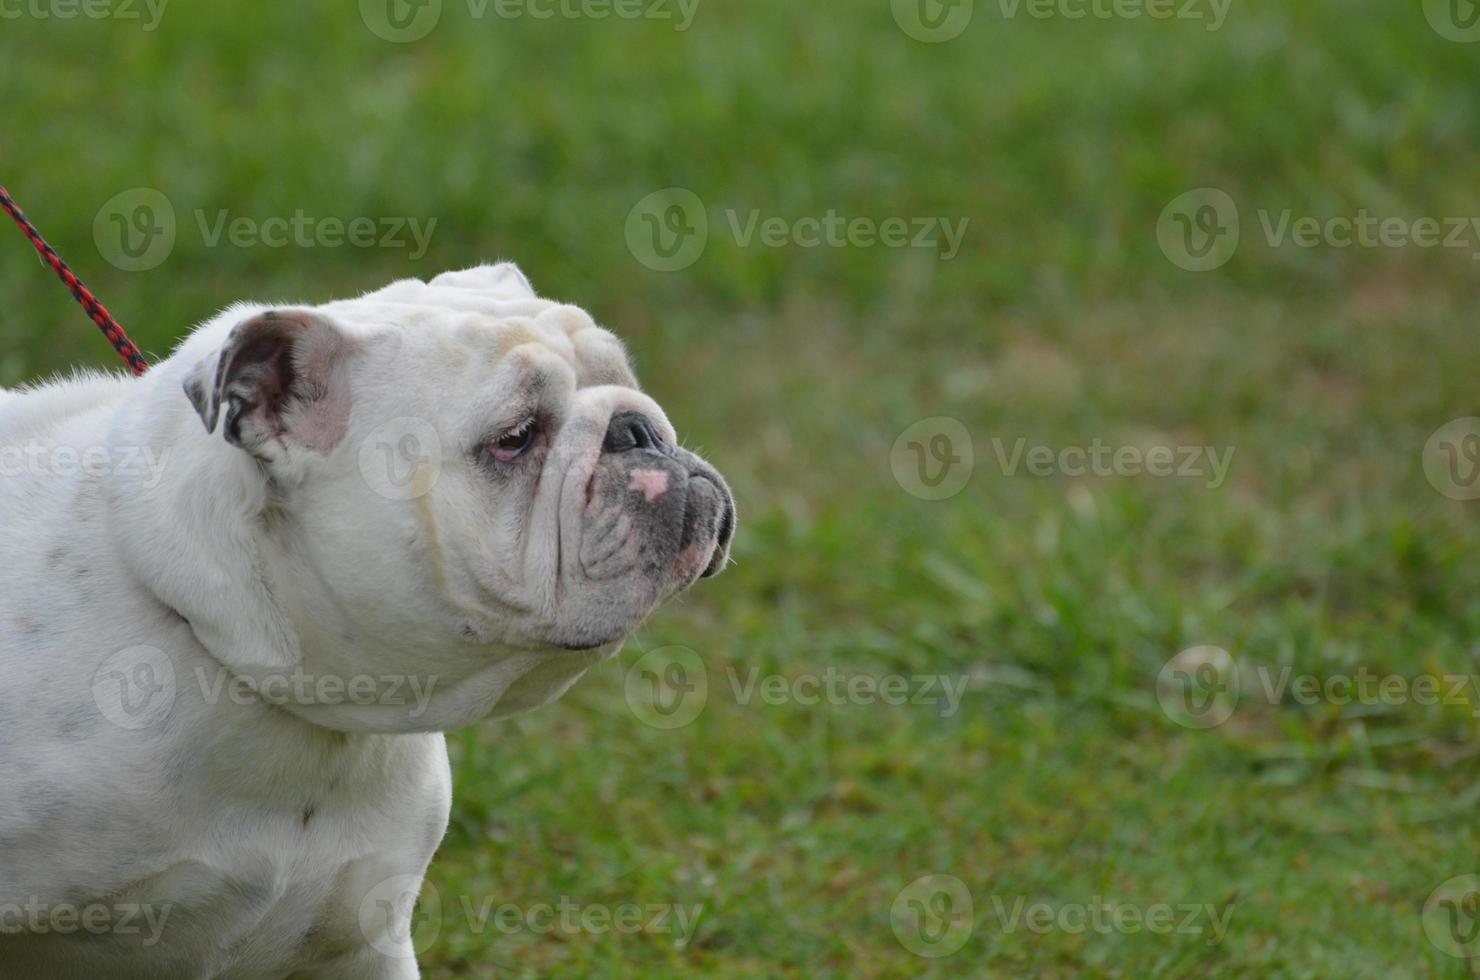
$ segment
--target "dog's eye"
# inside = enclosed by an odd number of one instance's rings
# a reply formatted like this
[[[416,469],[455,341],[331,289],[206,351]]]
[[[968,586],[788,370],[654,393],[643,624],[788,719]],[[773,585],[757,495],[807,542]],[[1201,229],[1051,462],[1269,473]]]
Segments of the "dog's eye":
[[[536,434],[535,420],[531,418],[517,428],[496,439],[491,445],[491,452],[494,459],[500,462],[509,462],[517,458],[525,452],[533,442]]]

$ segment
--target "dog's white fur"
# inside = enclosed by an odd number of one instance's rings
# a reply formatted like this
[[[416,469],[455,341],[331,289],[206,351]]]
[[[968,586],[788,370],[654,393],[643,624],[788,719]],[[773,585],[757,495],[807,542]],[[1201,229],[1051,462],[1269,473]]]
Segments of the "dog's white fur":
[[[517,268],[504,264],[397,283],[358,299],[287,311],[307,326],[293,349],[294,372],[307,391],[277,422],[211,388],[239,326],[269,308],[237,305],[204,325],[142,379],[84,375],[0,399],[0,524],[6,536],[0,580],[0,976],[398,979],[418,976],[407,923],[413,894],[447,825],[451,788],[443,731],[550,702],[605,656],[659,603],[724,558],[719,498],[706,483],[672,513],[643,511],[667,480],[631,474],[641,493],[622,497],[627,474],[603,452],[602,438],[615,413],[639,412],[670,445],[674,434],[659,406],[637,389],[621,344],[580,310],[538,298]],[[487,469],[478,448],[528,415],[542,420],[539,469]],[[212,410],[240,409],[241,445],[226,440]],[[410,487],[379,483],[377,466],[409,464]],[[80,918],[96,907],[110,910],[106,927],[85,929]],[[309,688],[273,699],[271,684],[295,678]],[[679,548],[671,514],[699,529]],[[361,698],[344,692],[348,679],[366,679]],[[119,924],[133,907],[133,933]]]

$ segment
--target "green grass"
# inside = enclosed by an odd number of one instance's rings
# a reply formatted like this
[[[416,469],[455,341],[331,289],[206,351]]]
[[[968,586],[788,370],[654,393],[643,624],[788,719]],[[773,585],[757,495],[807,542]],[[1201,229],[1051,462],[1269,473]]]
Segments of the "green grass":
[[[352,1],[237,6],[170,5],[157,32],[117,22],[5,20],[0,31],[0,90],[6,93],[3,179],[147,350],[162,352],[195,323],[236,298],[323,300],[494,257],[516,258],[542,292],[583,305],[629,340],[648,388],[733,480],[743,514],[735,569],[658,616],[616,662],[540,713],[455,734],[454,825],[431,872],[445,911],[423,966],[434,976],[1469,976],[1425,939],[1420,910],[1436,884],[1480,869],[1480,744],[1470,706],[1242,704],[1230,722],[1206,732],[1177,727],[1157,707],[1156,673],[1181,648],[1216,643],[1244,663],[1317,675],[1480,673],[1480,510],[1434,492],[1420,465],[1425,440],[1448,419],[1479,414],[1475,264],[1468,249],[1270,247],[1255,213],[1472,216],[1480,155],[1476,49],[1440,39],[1415,2],[1236,3],[1219,32],[1189,22],[1006,19],[987,1],[957,41],[927,46],[897,30],[887,2],[704,2],[686,33],[659,22],[470,19],[455,1],[427,39],[393,46],[364,29]],[[107,360],[108,351],[17,235],[0,236],[0,385]],[[970,218],[962,254],[947,263],[919,250],[740,247],[723,231],[727,209],[766,215]],[[1052,445],[1209,445],[1236,449],[1229,481],[1006,475],[994,460],[992,439]],[[436,218],[431,249],[207,247],[193,213],[290,217],[297,208],[314,215]],[[923,706],[740,704],[729,671],[800,676],[832,668],[852,674],[969,676],[959,713]],[[1235,905],[1226,937],[1001,929],[992,900]],[[694,936],[476,931],[461,903],[528,906],[567,897],[578,905],[702,904]],[[1183,273],[1157,250],[1157,215],[1182,191],[1219,187],[1239,202],[1245,234],[1234,260],[1212,273]],[[649,272],[625,248],[627,212],[647,193],[689,187],[708,204],[713,234],[704,257],[680,273]],[[956,417],[972,432],[978,465],[966,490],[941,503],[908,496],[891,476],[890,445],[913,421]],[[138,185],[163,190],[181,219],[175,250],[157,269],[128,274],[103,261],[91,233],[102,202]],[[623,673],[644,651],[671,644],[693,648],[707,665],[710,698],[692,725],[662,731],[639,722],[624,700]],[[975,897],[975,930],[953,956],[924,960],[896,941],[889,910],[901,887],[932,872],[959,877]]]

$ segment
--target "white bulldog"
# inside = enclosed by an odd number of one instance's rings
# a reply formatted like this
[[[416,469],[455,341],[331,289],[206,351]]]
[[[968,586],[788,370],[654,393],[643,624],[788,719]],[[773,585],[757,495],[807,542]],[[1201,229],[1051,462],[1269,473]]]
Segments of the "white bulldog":
[[[449,819],[451,780],[443,731],[549,703],[605,657],[662,601],[724,566],[736,522],[732,495],[715,469],[679,446],[661,407],[639,391],[621,343],[579,309],[538,298],[517,268],[507,263],[398,283],[360,298],[316,307],[236,305],[200,328],[142,379],[83,377],[23,392],[0,392],[0,686],[0,978],[416,978],[410,906]]]

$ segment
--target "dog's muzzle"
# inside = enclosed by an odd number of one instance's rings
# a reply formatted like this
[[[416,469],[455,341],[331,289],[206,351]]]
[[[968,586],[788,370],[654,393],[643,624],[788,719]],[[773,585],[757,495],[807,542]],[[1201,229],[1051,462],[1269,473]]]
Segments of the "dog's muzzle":
[[[736,527],[736,505],[727,483],[715,468],[695,454],[664,441],[652,422],[640,412],[622,411],[612,416],[602,443],[603,460],[615,480],[609,488],[624,495],[623,509],[638,522],[640,532],[651,544],[645,556],[648,574],[661,578],[667,570],[662,566],[675,563],[683,586],[697,577],[713,577],[725,568]],[[694,575],[702,561],[702,573]]]

